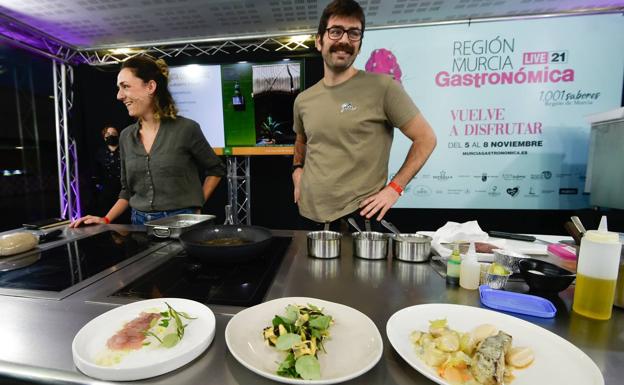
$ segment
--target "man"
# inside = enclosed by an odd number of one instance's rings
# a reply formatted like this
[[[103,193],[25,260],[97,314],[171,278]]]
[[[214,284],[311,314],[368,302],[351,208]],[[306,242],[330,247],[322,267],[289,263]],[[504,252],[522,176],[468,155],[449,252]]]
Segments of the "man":
[[[322,80],[299,95],[294,103],[294,128],[296,135],[293,169],[294,197],[301,215],[315,222],[331,222],[354,213],[380,220],[395,203],[408,183],[421,168],[437,144],[433,130],[400,85],[389,76],[359,71],[352,66],[361,48],[365,25],[364,13],[359,4],[352,0],[334,0],[325,8],[320,21],[315,47],[321,52],[324,62],[324,76]],[[405,161],[391,182],[386,186],[389,156],[394,127],[398,127],[412,142]]]

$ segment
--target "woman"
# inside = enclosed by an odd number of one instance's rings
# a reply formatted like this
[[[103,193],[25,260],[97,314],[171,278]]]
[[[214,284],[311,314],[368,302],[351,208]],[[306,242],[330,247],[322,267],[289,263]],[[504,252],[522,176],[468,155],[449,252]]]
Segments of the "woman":
[[[135,57],[124,62],[117,81],[118,87],[117,99],[125,104],[130,116],[137,118],[137,122],[123,130],[120,137],[121,175],[121,190],[117,201],[104,217],[87,215],[73,222],[69,227],[77,227],[83,224],[107,224],[114,220],[130,206],[132,210],[132,224],[140,224],[167,216],[184,213],[196,213],[211,195],[225,172],[225,167],[208,143],[196,122],[177,115],[177,109],[168,88],[168,68],[163,60],[155,61],[146,57]],[[199,179],[200,174],[205,178],[202,185]]]

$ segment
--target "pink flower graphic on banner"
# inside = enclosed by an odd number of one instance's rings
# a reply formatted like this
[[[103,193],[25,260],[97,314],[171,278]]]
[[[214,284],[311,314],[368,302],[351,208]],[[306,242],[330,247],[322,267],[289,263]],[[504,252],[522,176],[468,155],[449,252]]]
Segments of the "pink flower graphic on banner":
[[[402,72],[395,55],[391,51],[384,48],[380,48],[373,51],[365,65],[365,70],[369,72],[387,74],[392,76],[397,81],[401,83]]]

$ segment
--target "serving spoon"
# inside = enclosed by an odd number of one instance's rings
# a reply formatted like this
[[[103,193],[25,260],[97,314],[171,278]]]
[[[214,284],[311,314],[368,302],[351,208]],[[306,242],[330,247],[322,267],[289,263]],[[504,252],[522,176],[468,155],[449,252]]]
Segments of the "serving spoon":
[[[401,234],[401,233],[396,226],[395,226],[391,223],[383,219],[382,218],[381,223],[386,229],[387,229],[394,233],[396,237],[396,239],[400,240],[404,240]]]
[[[355,228],[359,233],[362,233],[362,231],[357,224],[357,222],[351,217],[350,216],[347,220],[349,224]]]

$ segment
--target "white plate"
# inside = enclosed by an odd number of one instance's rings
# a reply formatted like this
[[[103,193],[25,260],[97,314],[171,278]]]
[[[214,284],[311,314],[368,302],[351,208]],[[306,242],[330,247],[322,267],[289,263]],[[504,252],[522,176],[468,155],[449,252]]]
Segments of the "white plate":
[[[211,343],[215,334],[215,317],[211,310],[203,304],[190,300],[174,298],[161,298],[136,302],[113,309],[88,322],[76,335],[72,344],[73,359],[76,367],[86,375],[103,380],[124,381],[129,381],[158,376],[183,366],[201,354]],[[185,312],[196,319],[188,322],[183,339],[175,346],[171,348],[148,349],[149,347],[130,352],[123,356],[120,363],[112,367],[102,366],[95,363],[97,355],[106,350],[106,341],[123,327],[125,323],[134,319],[144,310],[156,308],[167,311],[165,302],[169,303],[176,311]]]
[[[415,330],[428,330],[430,320],[446,318],[451,329],[467,331],[483,323],[493,324],[513,337],[513,346],[527,346],[534,350],[535,360],[528,368],[514,370],[513,385],[532,385],[536,384],[563,385],[604,385],[604,379],[598,367],[585,353],[564,339],[536,325],[512,316],[476,307],[445,304],[424,304],[405,308],[395,313],[387,322],[386,330],[389,341],[402,358],[418,371],[439,384],[448,385],[450,384],[438,376],[433,368],[429,366],[416,355],[414,347],[409,338],[411,332]]]
[[[347,306],[318,299],[301,297],[289,297],[269,301],[244,310],[235,315],[228,323],[225,333],[226,344],[234,357],[243,365],[252,371],[264,377],[277,381],[292,384],[332,384],[345,381],[360,376],[372,368],[380,360],[383,350],[383,343],[379,331],[373,322],[363,313]],[[277,375],[276,370],[287,354],[265,344],[261,330],[270,325],[275,315],[284,315],[286,307],[291,304],[305,305],[310,304],[322,308],[325,314],[332,316],[334,323],[329,329],[330,339],[323,343],[327,353],[319,352],[318,356],[321,372],[321,380],[307,380],[288,378]]]

